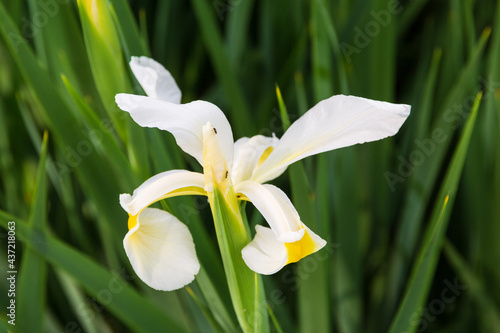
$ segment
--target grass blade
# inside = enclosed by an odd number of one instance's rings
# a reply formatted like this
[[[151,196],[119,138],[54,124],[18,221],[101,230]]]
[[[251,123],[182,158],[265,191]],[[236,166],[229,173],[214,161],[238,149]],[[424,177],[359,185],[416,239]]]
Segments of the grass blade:
[[[17,324],[20,331],[27,332],[32,332],[37,330],[43,326],[43,319],[46,297],[46,289],[47,269],[44,260],[28,246],[24,251],[21,263],[19,269],[19,276],[17,284],[18,291],[17,299],[19,303],[17,316],[20,318],[30,318],[30,320],[18,320]],[[34,194],[34,199],[30,213],[29,226],[34,230],[43,232],[47,223],[47,192],[46,169],[46,163],[48,144],[48,133],[45,131],[41,152],[40,160],[37,173]]]
[[[444,253],[448,260],[460,277],[460,280],[467,286],[467,290],[478,307],[477,310],[482,323],[482,331],[487,332],[496,332],[500,331],[500,313],[489,292],[484,288],[480,279],[472,270],[464,259],[450,241],[446,239],[444,243]]]
[[[427,228],[416,262],[415,262],[405,295],[390,329],[390,333],[394,333],[404,331],[411,332],[415,332],[418,326],[418,321],[412,320],[415,318],[414,314],[418,313],[426,299],[431,284],[446,232],[451,210],[456,194],[457,189],[475,122],[482,95],[480,92],[476,97],[471,113],[458,144],[435,203],[429,226]]]
[[[209,6],[209,2],[202,0],[191,0],[200,26],[202,36],[216,72],[220,80],[224,90],[229,99],[229,103],[232,110],[231,114],[238,114],[238,116],[233,118],[229,115],[228,117],[238,133],[242,135],[250,135],[255,132],[255,127],[254,123],[250,118],[250,113],[239,85],[232,69],[219,31],[216,24],[214,12]]]

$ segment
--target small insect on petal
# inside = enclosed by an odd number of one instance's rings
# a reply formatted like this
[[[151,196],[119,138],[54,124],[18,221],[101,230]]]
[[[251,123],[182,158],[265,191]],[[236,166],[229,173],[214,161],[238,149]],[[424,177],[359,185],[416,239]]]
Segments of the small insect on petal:
[[[215,127],[214,126],[213,130],[216,135],[217,133],[217,131]]]

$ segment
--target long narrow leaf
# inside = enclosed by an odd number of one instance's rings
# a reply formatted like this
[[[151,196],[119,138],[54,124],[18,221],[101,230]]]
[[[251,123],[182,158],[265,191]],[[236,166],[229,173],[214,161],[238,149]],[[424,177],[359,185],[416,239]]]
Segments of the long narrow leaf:
[[[411,277],[408,283],[408,287],[397,314],[391,326],[390,333],[405,331],[410,332],[415,332],[418,326],[418,321],[414,320],[414,314],[418,313],[422,315],[419,311],[422,307],[426,299],[432,280],[443,243],[450,216],[451,208],[455,198],[459,181],[476,118],[482,95],[480,92],[476,97],[471,113],[456,149],[435,203],[431,219],[421,246],[418,257],[414,265]]]

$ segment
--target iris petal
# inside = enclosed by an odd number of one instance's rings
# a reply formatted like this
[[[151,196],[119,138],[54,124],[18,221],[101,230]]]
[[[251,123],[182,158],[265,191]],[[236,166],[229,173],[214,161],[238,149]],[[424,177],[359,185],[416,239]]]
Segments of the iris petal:
[[[300,220],[298,213],[285,193],[274,185],[266,184],[263,185],[252,181],[245,181],[235,186],[236,192],[246,196],[262,214],[274,232],[278,240],[282,242],[293,242],[301,239],[304,234],[303,224]]]
[[[181,288],[191,282],[199,271],[200,265],[196,256],[195,248],[192,237],[187,227],[172,215],[162,210],[151,208],[145,208],[137,217],[137,224],[128,232],[123,241],[126,253],[136,274],[149,286],[158,290],[173,290]]]
[[[286,265],[290,263],[296,262],[305,257],[319,250],[326,245],[326,241],[321,238],[304,225],[305,231],[304,236],[299,240],[295,242],[289,243],[280,242],[276,237],[273,231],[269,228],[258,225],[256,227],[256,234],[254,238],[242,251],[242,255],[243,259],[249,268],[257,273],[267,275],[276,273]]]
[[[226,159],[228,166],[232,164],[233,150],[233,137],[231,128],[224,114],[218,107],[211,103],[204,101],[195,101],[184,104],[177,104],[164,101],[149,97],[129,94],[117,94],[115,100],[119,107],[123,110],[129,113],[136,123],[143,127],[150,127],[168,131],[173,135],[178,145],[187,153],[196,158],[199,163],[203,166],[203,126],[209,122],[216,128],[222,150]]]
[[[237,140],[234,145],[234,155],[232,171],[232,181],[236,184],[250,179],[255,169],[266,160],[270,153],[278,143],[280,141],[275,136],[271,137],[266,137],[261,135],[257,135],[250,138],[244,137]]]
[[[168,70],[166,70],[164,66],[152,59],[144,56],[139,57],[131,57],[130,66],[136,78],[148,96],[169,102],[179,104],[181,100],[181,92],[174,79]]]
[[[279,176],[285,170],[287,166],[303,158],[320,153],[361,143],[375,141],[396,134],[410,113],[410,106],[406,105],[383,102],[352,96],[337,95],[321,101],[290,126],[268,158],[254,172],[251,179],[261,183],[271,180]]]
[[[182,170],[170,170],[156,175],[148,179],[135,190],[132,195],[128,194],[120,194],[120,204],[130,215],[135,216],[143,209],[155,202],[169,197],[187,194],[197,194],[204,195],[204,178],[203,174]]]

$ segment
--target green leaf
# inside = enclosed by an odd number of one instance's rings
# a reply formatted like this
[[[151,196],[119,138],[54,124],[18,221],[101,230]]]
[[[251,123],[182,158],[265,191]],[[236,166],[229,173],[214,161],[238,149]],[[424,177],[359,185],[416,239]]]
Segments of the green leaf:
[[[224,331],[219,324],[219,322],[214,318],[215,313],[211,312],[206,303],[203,302],[191,288],[192,287],[186,287],[186,289],[189,294],[194,302],[197,306],[199,310],[203,313],[204,317],[208,322],[210,326],[214,332],[229,332],[226,327]],[[233,328],[233,332],[235,330],[234,326]],[[206,326],[206,323],[203,324]]]
[[[68,175],[59,175],[52,159],[48,155],[47,160],[47,173],[53,187],[56,191],[62,202],[65,209],[64,214],[68,224],[73,231],[72,235],[74,236],[75,243],[90,251],[93,247],[93,246],[87,232],[78,217],[77,209],[77,205],[71,183],[67,181]],[[36,149],[41,150],[42,143],[42,139],[36,125],[33,117],[28,110],[28,105],[26,105],[28,98],[24,98],[17,96],[19,110],[25,126],[33,144]],[[32,113],[36,113],[40,106],[32,105],[34,112]]]
[[[247,0],[236,3],[233,7],[229,7],[230,15],[216,6],[220,5],[216,2],[213,2],[215,8],[218,9],[217,13],[221,22],[227,14],[227,34],[226,43],[228,51],[230,63],[233,68],[237,68],[242,65],[242,62],[248,35],[249,26],[252,10],[254,6],[255,0]]]
[[[304,84],[304,80],[303,76],[301,72],[296,72],[294,76],[295,87],[295,91],[297,98],[297,104],[299,112],[299,115],[303,115],[307,110],[307,104],[308,106],[307,99]]]
[[[0,173],[3,175],[10,175],[10,177],[2,177],[3,185],[3,191],[9,195],[3,196],[2,204],[7,210],[15,212],[21,211],[21,200],[19,200],[20,194],[18,193],[19,187],[17,186],[16,171],[17,169],[13,157],[13,147],[9,139],[9,132],[13,129],[9,129],[7,121],[7,111],[2,100],[0,100]]]
[[[143,129],[130,119],[127,113],[119,109],[115,102],[115,94],[120,93],[126,93],[132,90],[128,76],[129,71],[125,69],[120,41],[118,37],[118,32],[113,21],[113,14],[107,2],[96,2],[89,0],[79,0],[78,5],[89,59],[94,79],[103,103],[117,131],[122,139],[127,141],[127,146],[131,167],[144,178],[150,177],[149,160],[147,156],[147,145]],[[118,29],[123,27],[119,24]]]
[[[122,139],[126,139],[124,123],[125,113],[120,111],[115,103],[114,98],[117,93],[126,92],[130,90],[127,78],[127,72],[124,67],[120,41],[114,25],[109,7],[106,1],[97,2],[89,0],[78,0],[78,7],[83,30],[85,43],[90,64],[95,83],[103,104],[118,133]]]
[[[250,113],[242,91],[235,75],[236,71],[231,68],[228,56],[223,45],[221,36],[216,23],[215,16],[218,2],[214,2],[215,11],[209,6],[209,2],[202,0],[191,0],[200,28],[202,37],[211,59],[215,70],[220,80],[233,112],[233,114],[237,113],[237,117],[229,117],[237,132],[243,135],[249,135],[253,133],[255,128],[254,122],[250,118]],[[227,6],[225,3],[221,5]]]
[[[18,293],[16,299],[18,303],[17,321],[18,329],[24,332],[32,332],[37,330],[43,326],[43,319],[46,297],[46,287],[47,271],[45,262],[39,255],[28,246],[24,251],[19,269],[19,275],[17,283]],[[46,169],[46,163],[48,144],[48,133],[45,131],[35,185],[34,194],[34,200],[32,205],[28,224],[34,230],[43,232],[45,228],[47,216],[47,192]],[[30,318],[30,320],[23,320],[20,318]]]
[[[206,271],[202,268],[196,277],[196,282],[197,282],[206,301],[206,305],[211,312],[215,320],[224,332],[235,332],[237,327],[232,315],[229,313],[220,297],[219,293],[210,279]]]
[[[221,253],[228,284],[233,304],[240,326],[244,332],[268,332],[269,329],[264,288],[260,275],[252,271],[247,267],[242,258],[241,251],[250,241],[240,213],[235,202],[230,204],[216,185],[213,193],[209,193],[209,198],[213,215],[218,242]]]
[[[314,0],[317,2],[318,10],[320,16],[317,17],[318,25],[321,25],[323,30],[325,30],[328,35],[328,37],[332,51],[335,57],[336,66],[338,71],[339,83],[339,88],[341,93],[345,94],[349,94],[349,88],[348,84],[346,71],[345,66],[340,53],[342,49],[341,48],[338,39],[337,33],[334,25],[324,2],[324,0]]]
[[[125,0],[108,0],[111,4],[111,12],[114,19],[116,28],[122,40],[122,43],[127,60],[132,56],[142,56],[140,55],[148,56],[149,53],[145,43],[140,36],[138,29],[131,10],[127,1]]]
[[[362,273],[365,242],[367,241],[366,235],[371,233],[370,224],[366,221],[370,216],[363,204],[366,195],[364,182],[360,180],[361,168],[361,161],[359,148],[352,148],[336,151],[318,158],[326,160],[319,165],[323,171],[328,170],[329,177],[322,176],[318,179],[328,179],[320,185],[332,184],[330,191],[323,190],[318,196],[322,196],[321,202],[334,207],[330,211],[330,220],[333,220],[332,235],[334,242],[340,244],[340,248],[333,257],[333,269],[334,273],[332,279],[333,284],[334,306],[337,310],[335,314],[341,332],[353,332],[362,331],[363,324],[362,309],[363,305],[362,290],[364,278]]]
[[[437,179],[451,142],[454,133],[464,116],[462,109],[465,102],[472,100],[470,85],[477,77],[477,66],[480,61],[487,40],[489,36],[489,31],[485,29],[475,48],[474,53],[467,62],[444,98],[445,102],[442,107],[438,107],[438,111],[431,125],[425,138],[417,138],[421,140],[427,139],[433,142],[432,158],[426,158],[419,166],[411,165],[410,173],[405,178],[399,170],[403,169],[405,165],[399,160],[398,171],[403,182],[409,183],[402,205],[403,206],[400,221],[396,235],[396,240],[398,251],[394,251],[391,263],[391,274],[387,279],[387,284],[392,289],[386,297],[390,308],[396,307],[405,276],[407,268],[406,259],[413,256],[416,248],[421,224],[434,187],[437,186]],[[414,151],[422,151],[420,147],[416,146]],[[463,104],[458,105],[457,101]],[[397,186],[402,184],[398,182]],[[441,133],[441,135],[434,134]]]
[[[40,64],[25,40],[19,37],[21,35],[4,8],[3,3],[0,3],[0,30],[5,39],[22,77],[33,91],[41,106],[40,113],[52,133],[56,143],[65,158],[65,163],[58,163],[58,171],[60,175],[75,172],[85,193],[92,199],[93,203],[99,212],[97,219],[101,222],[96,225],[104,231],[101,235],[104,242],[105,251],[110,261],[116,261],[116,251],[112,249],[113,243],[117,245],[122,242],[119,233],[111,233],[112,226],[117,229],[121,227],[125,230],[125,221],[119,222],[124,218],[118,204],[119,187],[113,171],[107,163],[103,163],[103,157],[95,153],[93,143],[81,133],[80,121],[77,117],[78,111],[74,109],[74,104],[69,103],[50,82],[47,72]],[[77,152],[83,145],[86,149],[81,153]]]
[[[329,262],[324,259],[326,249],[323,249],[318,252],[310,255],[297,263],[298,267],[298,271],[307,272],[304,278],[299,273],[300,282],[298,292],[299,318],[299,328],[300,332],[331,332],[330,322],[329,303],[328,270]],[[315,209],[315,196],[310,187],[304,167],[302,162],[298,161],[289,167],[293,202],[298,212],[301,219],[307,226],[321,237],[326,238],[324,232],[326,221],[318,221]],[[327,244],[328,248],[332,244]]]
[[[408,332],[415,332],[418,326],[418,321],[415,321],[415,314],[422,315],[420,311],[427,297],[429,290],[440,254],[451,212],[457,189],[475,122],[482,95],[482,93],[477,94],[470,116],[457,146],[436,200],[430,222],[426,230],[418,256],[414,264],[411,276],[408,283],[404,298],[400,305],[396,316],[392,322],[390,332],[393,333],[405,331]]]
[[[70,305],[78,320],[85,332],[92,333],[111,333],[112,331],[108,324],[104,319],[101,313],[95,311],[93,316],[89,316],[89,311],[82,311],[82,304],[87,304],[86,295],[78,284],[78,282],[62,269],[55,268],[55,273],[57,277],[57,282],[60,286],[61,290],[63,290]]]
[[[290,119],[288,115],[287,109],[282,97],[280,89],[278,85],[276,85],[276,94],[278,102],[281,117],[283,130],[286,131],[290,126]]]
[[[321,1],[310,1],[311,19],[312,24],[311,31],[311,49],[313,77],[314,101],[317,102],[331,96],[334,90],[333,84],[331,78],[333,76],[333,72],[331,60],[331,53],[328,47],[328,37],[325,30],[320,25],[320,11],[325,8],[320,8]]]
[[[460,281],[467,286],[467,292],[475,302],[478,308],[479,318],[481,318],[482,326],[482,331],[487,332],[495,332],[500,331],[500,313],[492,297],[491,293],[487,290],[479,277],[471,268],[464,258],[460,254],[450,241],[447,238],[444,243],[444,253],[452,266],[460,277]]]
[[[131,167],[119,144],[107,127],[102,126],[101,120],[97,116],[93,110],[89,106],[81,97],[65,76],[63,74],[62,79],[68,92],[75,101],[79,108],[81,114],[85,120],[89,130],[90,138],[95,144],[96,148],[100,150],[103,156],[107,156],[112,164],[117,173],[118,179],[122,182],[123,186],[139,185],[140,181],[139,177],[133,172]]]

